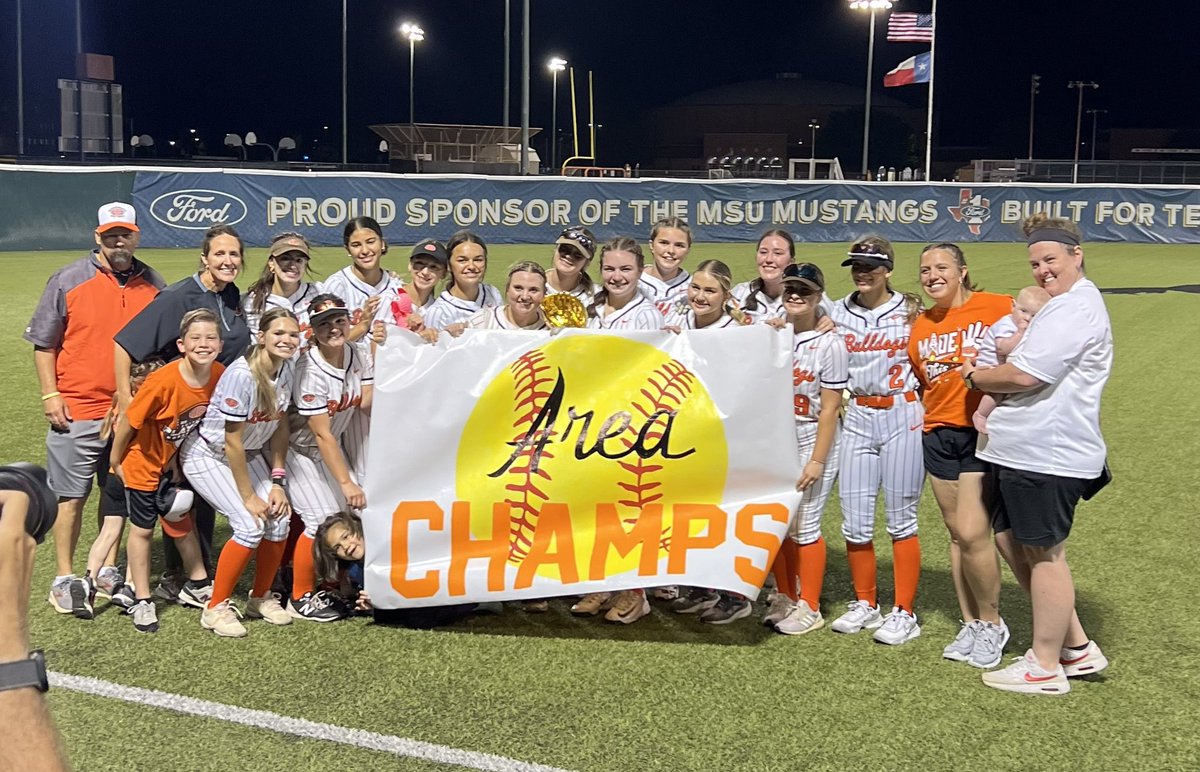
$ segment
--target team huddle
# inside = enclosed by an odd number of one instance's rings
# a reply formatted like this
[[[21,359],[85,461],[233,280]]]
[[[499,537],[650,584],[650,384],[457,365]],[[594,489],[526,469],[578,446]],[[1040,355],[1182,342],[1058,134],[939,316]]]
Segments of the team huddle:
[[[804,635],[826,626],[820,604],[827,558],[820,522],[836,481],[854,597],[830,628],[848,636],[865,631],[882,644],[904,644],[922,633],[914,607],[920,574],[917,510],[927,473],[952,538],[951,566],[964,624],[942,655],[986,670],[1000,663],[1010,632],[999,615],[998,546],[1027,590],[1037,570],[1021,571],[1024,545],[1061,548],[1081,486],[1060,485],[1053,500],[1058,524],[1051,541],[1025,536],[1014,510],[1045,508],[1005,489],[1003,472],[1021,450],[1006,434],[1019,394],[1037,385],[983,384],[1036,344],[1027,333],[1060,296],[1091,283],[1082,277],[1069,284],[1056,263],[1017,299],[974,290],[961,248],[934,244],[921,252],[920,281],[933,306],[890,286],[896,256],[886,239],[867,236],[851,246],[845,259],[855,290],[842,300],[829,299],[820,267],[796,260],[795,239],[784,230],[768,230],[756,244],[757,279],[734,286],[728,265],[713,259],[685,269],[693,234],[681,218],[661,219],[649,233],[649,261],[637,239],[621,236],[600,244],[588,228],[573,225],[558,234],[549,267],[525,260],[509,268],[502,288],[487,283],[488,248],[479,235],[460,230],[444,244],[428,238],[411,248],[408,283],[381,266],[389,247],[377,222],[364,216],[346,223],[342,239],[351,263],[320,283],[309,281],[310,244],[297,232],[274,237],[262,273],[244,294],[233,284],[243,267],[244,245],[233,227],[217,226],[204,234],[200,271],[170,286],[134,256],[139,234],[132,206],[115,202],[100,208],[95,252],[53,274],[25,335],[33,345],[47,421],[49,483],[60,499],[51,603],[59,612],[91,619],[98,597],[125,608],[139,632],[157,631],[156,598],[200,608],[200,626],[226,638],[247,635],[246,618],[276,625],[333,621],[372,609],[362,584],[364,492],[375,351],[394,324],[431,342],[473,330],[551,329],[542,301],[561,293],[581,301],[589,328],[604,330],[705,330],[747,324],[769,324],[792,333],[795,434],[803,471],[795,484],[802,497],[772,570],[775,582],[762,623],[784,635]],[[571,613],[629,624],[650,613],[650,596],[710,624],[728,624],[753,613],[747,597],[700,587],[658,587],[587,595],[572,603]],[[1041,655],[1035,603],[1035,647],[1015,666],[984,675],[988,685],[1018,691],[1066,693],[1066,677],[1102,670],[1107,662],[1073,617],[1050,666]],[[874,539],[876,501],[881,490],[893,554],[894,594],[889,610],[879,603]],[[73,567],[80,517],[95,475],[101,489],[100,529],[81,575]],[[1077,231],[1044,217],[1028,225],[1031,250],[1049,240],[1082,259]],[[153,528],[162,522],[166,570],[153,592],[150,570]],[[226,516],[232,535],[216,554],[213,550],[215,512]],[[255,573],[244,605],[233,596],[252,559]],[[126,572],[115,567],[125,519],[129,522]],[[1086,463],[1062,480],[1096,478],[1091,451]],[[1042,369],[1033,380],[1052,391],[1061,378]],[[997,509],[1006,509],[1009,529],[991,530]],[[524,611],[545,612],[547,600],[530,600]]]

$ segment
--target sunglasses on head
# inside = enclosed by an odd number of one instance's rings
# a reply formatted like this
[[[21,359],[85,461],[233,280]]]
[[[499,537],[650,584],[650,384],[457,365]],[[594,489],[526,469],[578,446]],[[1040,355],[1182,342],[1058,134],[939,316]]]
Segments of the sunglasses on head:
[[[581,244],[590,251],[594,251],[595,243],[593,239],[580,229],[576,228],[567,228],[560,234],[560,238],[565,238],[577,242]]]
[[[321,302],[314,307],[310,309],[310,316],[316,316],[330,310],[339,310],[345,312],[347,311],[345,303],[337,300],[330,299]]]
[[[886,251],[878,244],[868,242],[853,244],[848,254],[849,257],[872,257],[890,259]]]
[[[797,278],[823,285],[823,278],[817,268],[810,263],[798,264],[793,263],[788,265],[783,272],[783,278]]]

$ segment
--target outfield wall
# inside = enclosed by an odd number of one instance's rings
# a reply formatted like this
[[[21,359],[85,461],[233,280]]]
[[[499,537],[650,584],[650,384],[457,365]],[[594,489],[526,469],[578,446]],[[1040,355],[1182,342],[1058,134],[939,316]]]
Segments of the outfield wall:
[[[317,244],[339,244],[344,222],[363,213],[377,218],[391,241],[407,245],[427,237],[446,238],[457,229],[469,228],[493,243],[546,243],[565,225],[583,222],[603,239],[616,234],[646,236],[651,223],[664,216],[677,215],[690,222],[697,242],[753,242],[766,228],[785,228],[803,242],[847,242],[871,232],[902,242],[1019,241],[1019,222],[1038,209],[1077,220],[1087,240],[1151,243],[1200,243],[1200,186],[1146,186],[833,182],[503,177],[142,168],[0,167],[0,250],[61,249],[88,246],[97,206],[113,199],[134,201],[146,247],[197,246],[206,227],[219,222],[233,223],[249,244],[262,245],[276,232],[296,229]]]

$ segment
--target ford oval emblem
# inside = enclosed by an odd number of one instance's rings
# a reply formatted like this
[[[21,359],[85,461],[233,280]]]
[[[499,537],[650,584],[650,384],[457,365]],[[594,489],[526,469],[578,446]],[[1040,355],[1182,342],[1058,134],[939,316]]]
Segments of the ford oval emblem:
[[[245,219],[249,209],[242,200],[228,193],[213,190],[189,189],[169,192],[159,196],[151,203],[150,211],[154,219],[170,227],[194,230],[205,230],[216,225],[232,225]]]

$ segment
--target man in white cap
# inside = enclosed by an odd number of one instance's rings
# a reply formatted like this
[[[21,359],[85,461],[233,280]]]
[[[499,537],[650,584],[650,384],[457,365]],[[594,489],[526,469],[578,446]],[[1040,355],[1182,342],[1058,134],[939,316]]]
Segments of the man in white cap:
[[[53,529],[57,569],[49,600],[60,613],[71,613],[70,582],[73,578],[73,559],[80,532],[82,508],[90,493],[98,461],[107,456],[105,440],[100,437],[103,420],[111,407],[116,387],[112,363],[115,334],[166,286],[161,276],[134,256],[140,237],[133,206],[116,201],[100,207],[94,236],[97,247],[88,255],[59,269],[50,277],[23,337],[34,346],[34,361],[41,390],[42,411],[48,423],[47,448],[48,485],[58,498],[58,516]],[[119,503],[104,501],[101,506],[101,515],[118,514],[103,510]]]

